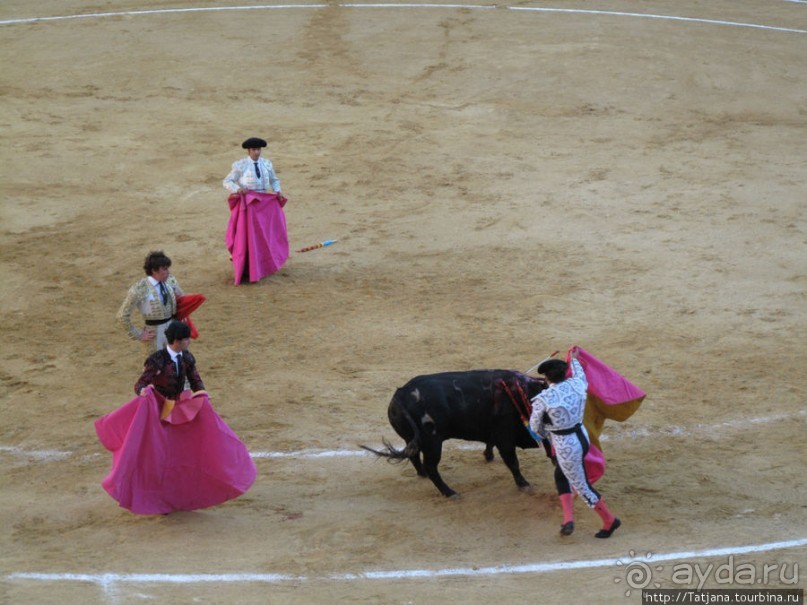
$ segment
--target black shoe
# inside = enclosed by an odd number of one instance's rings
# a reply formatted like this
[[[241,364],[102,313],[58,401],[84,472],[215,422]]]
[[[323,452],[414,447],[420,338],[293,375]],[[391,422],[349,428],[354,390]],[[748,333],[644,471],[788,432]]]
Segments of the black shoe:
[[[571,535],[574,531],[574,521],[570,521],[565,523],[561,526],[560,533],[561,535],[566,536]]]
[[[594,538],[600,538],[605,539],[610,537],[621,525],[621,521],[617,518],[615,518],[612,524],[610,529],[602,529],[595,534]]]

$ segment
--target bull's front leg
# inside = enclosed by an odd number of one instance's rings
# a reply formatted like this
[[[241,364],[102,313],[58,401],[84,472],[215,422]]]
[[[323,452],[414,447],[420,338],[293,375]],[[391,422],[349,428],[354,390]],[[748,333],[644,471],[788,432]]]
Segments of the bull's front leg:
[[[459,495],[445,483],[439,473],[437,468],[441,458],[442,441],[438,441],[435,443],[424,444],[422,448],[423,458],[423,465],[427,475],[433,483],[444,496],[449,497],[455,497]]]
[[[506,444],[497,444],[497,448],[503,460],[511,472],[516,483],[519,489],[523,491],[531,491],[531,485],[526,480],[520,472],[520,467],[516,452],[515,445]]]
[[[484,452],[484,457],[487,462],[491,462],[494,458],[493,450],[494,444],[491,442],[487,442]]]

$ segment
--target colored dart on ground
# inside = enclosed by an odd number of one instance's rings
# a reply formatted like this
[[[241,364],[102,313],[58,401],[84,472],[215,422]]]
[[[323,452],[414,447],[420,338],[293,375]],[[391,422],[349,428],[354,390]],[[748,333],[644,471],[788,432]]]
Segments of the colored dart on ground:
[[[296,251],[298,253],[306,252],[330,245],[336,242],[338,240],[326,240],[317,244],[303,248]]]

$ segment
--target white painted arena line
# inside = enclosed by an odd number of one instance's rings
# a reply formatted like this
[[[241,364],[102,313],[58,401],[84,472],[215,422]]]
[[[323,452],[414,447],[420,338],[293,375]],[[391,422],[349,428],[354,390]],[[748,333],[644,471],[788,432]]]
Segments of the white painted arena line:
[[[793,414],[780,414],[727,421],[711,425],[701,424],[689,427],[674,425],[663,429],[651,430],[640,426],[629,429],[624,429],[615,435],[602,435],[600,440],[604,442],[615,442],[631,439],[678,437],[698,434],[719,435],[724,429],[740,430],[754,426],[807,418],[807,410],[801,410]],[[306,449],[293,451],[251,451],[250,456],[254,459],[323,459],[373,456],[373,454],[361,449]],[[0,453],[29,458],[37,462],[61,461],[73,456],[76,452],[60,450],[29,450],[16,446],[0,446]],[[482,450],[482,444],[457,441],[448,441],[445,450]],[[102,454],[91,454],[96,457]],[[380,448],[384,446],[373,446]]]
[[[365,450],[300,450],[289,452],[264,452],[256,451],[250,452],[250,456],[254,459],[258,459],[271,458],[275,459],[280,458],[309,459],[355,457],[373,455]]]
[[[749,23],[677,16],[614,11],[542,7],[500,7],[495,5],[407,3],[398,4],[390,3],[342,3],[335,6],[346,8],[365,8],[446,9],[507,10],[554,13],[564,13],[635,18],[643,18],[748,28],[795,33],[803,33],[807,34],[807,30]],[[126,11],[14,19],[0,21],[0,25],[26,24],[53,21],[110,17],[203,12],[290,9],[319,9],[334,6],[326,4],[287,4],[269,5],[206,7]],[[806,0],[788,0],[802,3]]]
[[[752,28],[797,33],[807,33],[807,30],[780,27],[740,22],[718,20],[698,18],[691,18],[678,16],[612,11],[577,9],[547,8],[531,7],[507,7],[511,10],[539,12],[564,13],[589,14],[599,15],[620,16],[636,18],[658,19],[728,26]]]
[[[15,446],[0,446],[0,453],[7,453],[23,457],[32,458],[38,461],[55,461],[65,459],[73,455],[73,451],[51,450],[28,450]]]
[[[637,557],[545,562],[510,565],[499,565],[486,567],[368,571],[317,576],[302,576],[270,573],[162,574],[143,574],[104,573],[100,574],[15,572],[6,576],[7,581],[76,582],[93,583],[108,589],[119,583],[138,584],[261,583],[356,581],[369,580],[394,580],[454,577],[469,577],[523,574],[543,574],[575,570],[623,566],[638,562],[649,563],[678,560],[687,560],[760,553],[792,549],[807,546],[807,537],[793,540],[750,545],[665,553],[655,553],[649,556]]]

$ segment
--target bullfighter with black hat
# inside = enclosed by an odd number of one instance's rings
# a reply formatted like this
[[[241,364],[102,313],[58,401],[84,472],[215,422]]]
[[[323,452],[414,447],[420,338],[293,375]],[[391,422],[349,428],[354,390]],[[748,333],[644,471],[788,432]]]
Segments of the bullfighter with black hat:
[[[267,140],[251,136],[242,143],[242,148],[247,150],[248,156],[233,163],[231,170],[223,182],[224,187],[232,193],[241,193],[247,191],[253,191],[261,193],[275,193],[283,199],[280,182],[275,173],[272,163],[269,159],[261,157],[262,148],[267,147]]]
[[[230,215],[225,239],[234,271],[234,284],[238,285],[243,281],[255,282],[279,270],[288,258],[289,249],[285,215],[283,209],[287,201],[281,191],[280,184],[270,160],[261,157],[262,149],[268,145],[265,139],[250,137],[241,144],[249,155],[233,163],[231,171],[223,181],[223,185],[230,193],[228,200]]]

